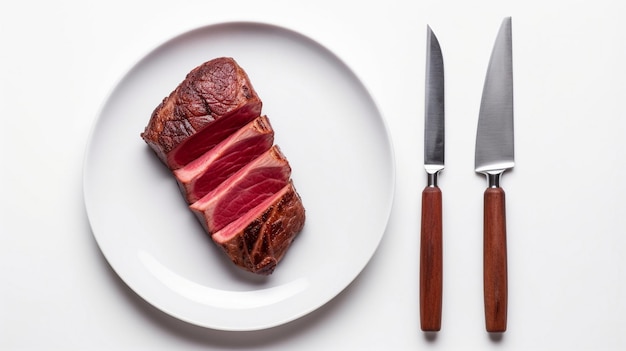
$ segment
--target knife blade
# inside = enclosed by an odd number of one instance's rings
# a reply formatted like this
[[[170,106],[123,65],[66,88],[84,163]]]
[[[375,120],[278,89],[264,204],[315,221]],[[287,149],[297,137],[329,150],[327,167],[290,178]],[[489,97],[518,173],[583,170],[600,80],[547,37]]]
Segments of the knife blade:
[[[444,167],[445,126],[444,81],[444,73],[442,52],[437,38],[431,28],[427,25],[427,49],[425,83],[425,113],[424,136],[424,165],[427,175],[428,182],[422,193],[422,202],[420,246],[420,322],[422,331],[439,331],[441,327],[442,289],[442,193],[437,183],[438,174]]]
[[[508,282],[507,267],[505,192],[500,186],[501,175],[504,171],[514,167],[514,132],[512,52],[512,27],[511,18],[507,17],[502,22],[491,55],[485,79],[478,123],[475,154],[475,171],[486,175],[489,187],[484,191],[483,267],[484,303],[486,328],[488,332],[505,332],[507,327]]]

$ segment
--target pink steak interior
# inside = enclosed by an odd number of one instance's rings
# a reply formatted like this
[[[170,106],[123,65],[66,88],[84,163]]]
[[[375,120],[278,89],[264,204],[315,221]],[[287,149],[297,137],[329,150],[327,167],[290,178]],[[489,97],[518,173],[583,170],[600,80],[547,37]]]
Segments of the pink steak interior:
[[[171,169],[177,169],[186,165],[206,152],[211,149],[258,116],[257,111],[244,107],[234,114],[222,117],[217,119],[206,127],[187,139],[168,154],[168,163]]]
[[[214,189],[225,180],[244,166],[267,150],[271,146],[272,140],[265,135],[261,135],[255,137],[246,139],[234,145],[232,151],[228,151],[225,156],[217,160],[201,175],[195,181],[194,186],[190,195],[190,201],[196,201]]]
[[[240,217],[259,204],[273,195],[288,184],[289,173],[285,171],[285,167],[265,167],[252,170],[244,180],[236,184],[228,193],[224,195],[216,205],[214,210],[213,225],[213,232],[217,231],[234,220]]]

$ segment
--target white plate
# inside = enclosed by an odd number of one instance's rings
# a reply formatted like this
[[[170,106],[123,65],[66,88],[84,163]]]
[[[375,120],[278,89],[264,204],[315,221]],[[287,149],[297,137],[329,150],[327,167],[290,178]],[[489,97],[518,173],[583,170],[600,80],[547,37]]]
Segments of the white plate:
[[[199,28],[174,38],[155,49],[133,67],[116,86],[102,107],[87,149],[84,167],[84,194],[87,212],[96,241],[111,266],[126,284],[149,303],[170,315],[196,325],[223,330],[254,330],[272,327],[291,321],[320,307],[341,292],[364,268],[375,251],[384,233],[390,212],[395,184],[395,168],[392,148],[385,124],[372,98],[352,71],[331,52],[310,39],[287,29],[260,23],[226,23]],[[188,209],[173,178],[140,137],[153,109],[184,77],[188,71],[205,61],[220,56],[233,56],[246,71],[264,104],[263,113],[267,114],[276,132],[275,140],[292,164],[294,182],[303,199],[307,217],[305,227],[273,274],[268,277],[257,276],[238,269],[215,246]]]

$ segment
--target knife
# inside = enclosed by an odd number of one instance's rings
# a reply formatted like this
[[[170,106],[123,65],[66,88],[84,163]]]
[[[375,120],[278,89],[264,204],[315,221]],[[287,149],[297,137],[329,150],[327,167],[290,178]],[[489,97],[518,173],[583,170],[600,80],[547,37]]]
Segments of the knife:
[[[511,17],[507,17],[503,20],[494,45],[485,79],[478,123],[475,156],[475,171],[487,175],[488,187],[484,193],[484,222],[483,273],[485,320],[487,332],[505,332],[507,327],[507,300],[508,302],[505,197],[504,191],[500,186],[501,175],[506,170],[514,167],[514,129],[513,96]]]
[[[442,289],[442,193],[437,183],[438,174],[444,167],[444,73],[442,53],[437,38],[428,25],[427,30],[427,55],[426,62],[424,152],[424,165],[427,175],[428,183],[422,193],[421,234],[420,253],[420,322],[422,331],[439,331],[441,327]]]

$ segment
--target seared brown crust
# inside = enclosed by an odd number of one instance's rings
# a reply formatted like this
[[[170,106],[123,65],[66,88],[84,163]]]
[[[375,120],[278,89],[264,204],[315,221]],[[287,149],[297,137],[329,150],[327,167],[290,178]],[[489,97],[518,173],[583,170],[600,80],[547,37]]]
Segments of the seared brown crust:
[[[266,275],[272,274],[277,264],[283,257],[294,239],[304,226],[305,218],[305,210],[299,195],[290,182],[289,189],[260,215],[247,225],[241,232],[224,242],[214,241],[220,246],[236,265],[243,269],[257,274]]]
[[[188,138],[215,120],[233,113],[247,105],[260,114],[261,102],[257,94],[252,86],[246,73],[232,58],[223,57],[208,61],[193,69],[184,80],[153,112],[149,122],[141,136],[153,149],[161,160],[167,164],[167,154]]]

